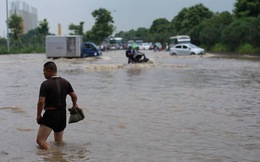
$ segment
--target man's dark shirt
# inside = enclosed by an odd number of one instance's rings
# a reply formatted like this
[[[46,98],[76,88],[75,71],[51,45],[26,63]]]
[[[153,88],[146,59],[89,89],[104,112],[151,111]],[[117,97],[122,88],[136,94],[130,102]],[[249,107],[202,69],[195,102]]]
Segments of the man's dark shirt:
[[[63,78],[59,77],[53,77],[55,78],[48,79],[44,81],[41,85],[39,95],[39,97],[45,97],[45,103],[44,108],[50,107],[59,108],[66,108],[66,97],[68,93],[74,92],[74,91],[71,85],[68,81]],[[61,86],[60,87],[60,88],[57,87]],[[61,90],[58,90],[59,89]]]

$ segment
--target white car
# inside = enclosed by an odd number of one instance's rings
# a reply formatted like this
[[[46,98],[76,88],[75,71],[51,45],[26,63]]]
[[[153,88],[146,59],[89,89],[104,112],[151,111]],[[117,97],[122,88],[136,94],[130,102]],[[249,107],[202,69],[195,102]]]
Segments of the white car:
[[[149,50],[151,46],[151,44],[149,43],[140,43],[139,45],[139,49],[142,50]]]
[[[205,50],[202,48],[196,46],[196,45],[189,43],[185,44],[176,44],[174,47],[170,48],[170,55],[201,55],[205,54]]]

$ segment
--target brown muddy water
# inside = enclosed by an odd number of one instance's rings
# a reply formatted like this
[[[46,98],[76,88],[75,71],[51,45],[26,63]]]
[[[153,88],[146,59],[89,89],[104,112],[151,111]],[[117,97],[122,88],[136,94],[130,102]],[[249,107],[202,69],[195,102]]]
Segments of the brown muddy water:
[[[85,111],[86,117],[82,122],[67,125],[64,136],[64,144],[56,145],[53,141],[53,133],[48,140],[53,145],[49,151],[40,150],[37,146],[35,141],[38,128],[36,121],[36,105],[38,97],[39,86],[44,79],[42,69],[43,64],[50,59],[46,59],[45,54],[0,55],[1,86],[0,97],[1,146],[0,151],[0,158],[2,162],[58,162],[84,161],[89,162],[259,162],[260,156],[260,58],[247,56],[242,58],[234,57],[230,58],[208,54],[204,56],[171,56],[166,52],[160,52],[146,51],[146,55],[153,60],[154,64],[134,64],[128,65],[123,51],[112,51],[104,52],[102,57],[98,59],[91,58],[77,59],[58,59],[54,60],[58,66],[59,74],[71,82],[79,98],[78,104]],[[68,108],[72,105],[68,97]]]

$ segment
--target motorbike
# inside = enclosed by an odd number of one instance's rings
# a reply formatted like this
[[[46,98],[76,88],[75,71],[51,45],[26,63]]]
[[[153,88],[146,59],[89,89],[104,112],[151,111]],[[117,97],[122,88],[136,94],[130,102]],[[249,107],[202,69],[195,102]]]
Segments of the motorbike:
[[[145,54],[138,51],[136,51],[131,55],[133,56],[129,56],[126,51],[126,56],[128,59],[128,64],[133,63],[145,63],[149,61],[149,58],[146,57]]]

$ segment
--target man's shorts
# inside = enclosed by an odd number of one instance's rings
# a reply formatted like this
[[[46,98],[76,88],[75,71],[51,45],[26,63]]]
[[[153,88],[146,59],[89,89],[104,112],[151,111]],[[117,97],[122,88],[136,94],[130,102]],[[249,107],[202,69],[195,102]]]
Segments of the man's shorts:
[[[42,124],[50,128],[55,132],[59,132],[63,131],[66,127],[66,110],[64,107],[63,109],[47,110],[44,112],[43,116],[44,117],[40,119],[39,124]]]

